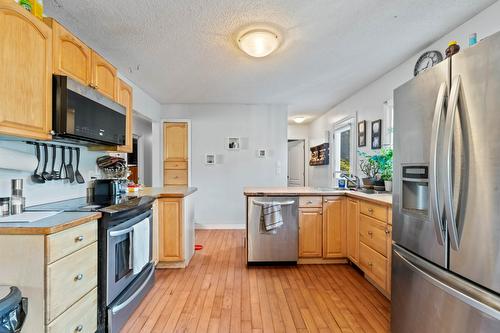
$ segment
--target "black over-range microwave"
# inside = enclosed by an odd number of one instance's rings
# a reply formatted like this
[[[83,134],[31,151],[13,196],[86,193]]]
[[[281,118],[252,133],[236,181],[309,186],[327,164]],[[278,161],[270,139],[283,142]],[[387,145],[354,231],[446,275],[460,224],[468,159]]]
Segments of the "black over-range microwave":
[[[110,99],[102,95],[94,89],[86,86],[66,76],[53,75],[53,135],[57,141],[66,141],[89,145],[95,144],[116,145],[125,145],[126,120],[126,108]]]

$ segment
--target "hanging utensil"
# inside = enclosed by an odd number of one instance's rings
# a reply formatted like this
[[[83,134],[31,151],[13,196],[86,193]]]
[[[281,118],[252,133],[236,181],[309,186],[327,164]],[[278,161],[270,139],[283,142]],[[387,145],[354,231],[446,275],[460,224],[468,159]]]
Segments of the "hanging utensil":
[[[79,170],[80,154],[80,148],[75,148],[76,152],[76,165],[75,176],[77,183],[81,184],[84,183],[85,183],[85,181]]]
[[[45,183],[45,181],[42,176],[37,173],[38,169],[40,165],[40,147],[38,142],[35,142],[34,144],[36,148],[36,155],[38,162],[33,174],[31,177],[32,181],[35,183]]]
[[[62,158],[61,165],[59,171],[59,178],[57,179],[68,179],[67,176],[67,168],[65,162],[65,152],[66,148],[63,146],[61,146]],[[64,178],[63,175],[63,171],[64,173]]]
[[[67,147],[69,151],[69,162],[66,167],[67,173],[67,179],[69,179],[70,183],[73,183],[75,180],[75,176],[73,167],[72,162],[73,152],[73,148],[71,147]]]
[[[48,148],[47,144],[43,143],[42,145],[44,149],[44,163],[43,170],[41,175],[45,181],[49,181],[52,179],[50,174],[51,173],[47,172],[48,160]]]
[[[50,145],[52,149],[52,167],[50,175],[52,181],[53,180],[57,180],[59,177],[59,173],[55,170],[55,166],[57,151],[57,146],[53,145]]]

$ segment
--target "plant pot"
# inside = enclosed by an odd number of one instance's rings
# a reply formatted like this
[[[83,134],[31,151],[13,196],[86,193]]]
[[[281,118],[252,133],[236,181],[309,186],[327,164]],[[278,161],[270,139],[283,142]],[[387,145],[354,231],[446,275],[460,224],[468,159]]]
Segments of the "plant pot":
[[[384,181],[385,187],[385,191],[390,192],[392,192],[392,181]]]
[[[366,187],[371,186],[373,186],[374,182],[374,178],[368,177],[364,178],[362,178],[363,185]]]

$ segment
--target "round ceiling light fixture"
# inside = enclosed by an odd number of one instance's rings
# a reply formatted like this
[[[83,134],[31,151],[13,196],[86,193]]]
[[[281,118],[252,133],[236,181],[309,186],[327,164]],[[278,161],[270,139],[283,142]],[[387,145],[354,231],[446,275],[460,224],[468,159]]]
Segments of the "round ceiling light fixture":
[[[299,117],[295,117],[294,120],[295,123],[299,124],[304,122],[305,118],[306,117],[300,116]]]
[[[247,31],[238,38],[238,45],[241,50],[250,56],[258,58],[264,57],[269,55],[275,51],[279,47],[280,43],[280,39],[277,33],[270,30],[264,29],[255,29]]]

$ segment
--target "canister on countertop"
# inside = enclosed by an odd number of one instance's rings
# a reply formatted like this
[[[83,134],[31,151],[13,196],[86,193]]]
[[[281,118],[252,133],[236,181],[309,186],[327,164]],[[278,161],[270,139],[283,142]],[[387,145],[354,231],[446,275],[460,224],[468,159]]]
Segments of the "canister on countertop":
[[[13,196],[10,198],[11,202],[11,214],[14,215],[20,214],[24,212],[25,206],[25,197]]]
[[[23,195],[23,179],[12,179],[11,182],[11,195],[14,196],[22,197]]]
[[[0,199],[0,216],[6,216],[10,215],[10,198],[8,197],[3,197],[1,198]]]

